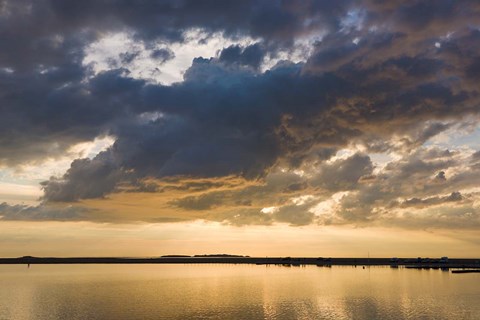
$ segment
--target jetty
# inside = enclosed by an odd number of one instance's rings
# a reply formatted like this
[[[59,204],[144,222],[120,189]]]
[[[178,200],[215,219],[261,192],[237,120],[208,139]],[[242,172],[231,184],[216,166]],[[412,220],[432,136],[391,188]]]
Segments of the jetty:
[[[460,270],[452,270],[452,273],[480,273],[480,269],[462,269]]]

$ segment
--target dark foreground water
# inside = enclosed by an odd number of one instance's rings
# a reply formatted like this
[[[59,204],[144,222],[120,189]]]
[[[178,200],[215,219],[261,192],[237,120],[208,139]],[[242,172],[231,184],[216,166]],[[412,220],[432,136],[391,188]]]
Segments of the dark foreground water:
[[[0,265],[0,319],[204,319],[480,319],[480,274],[453,274],[436,270],[391,269],[387,267],[356,268],[350,267],[287,267],[244,265],[35,265],[29,269],[22,265]]]

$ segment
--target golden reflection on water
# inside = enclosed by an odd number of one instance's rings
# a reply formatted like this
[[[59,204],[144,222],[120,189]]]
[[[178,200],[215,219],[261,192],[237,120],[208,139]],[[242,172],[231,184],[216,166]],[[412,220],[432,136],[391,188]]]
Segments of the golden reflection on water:
[[[221,319],[460,319],[480,319],[480,274],[457,275],[437,270],[412,270],[381,267],[368,268],[340,267],[325,268],[312,266],[291,268],[272,266],[234,265],[34,265],[29,269],[22,265],[2,265],[0,269],[0,319]]]

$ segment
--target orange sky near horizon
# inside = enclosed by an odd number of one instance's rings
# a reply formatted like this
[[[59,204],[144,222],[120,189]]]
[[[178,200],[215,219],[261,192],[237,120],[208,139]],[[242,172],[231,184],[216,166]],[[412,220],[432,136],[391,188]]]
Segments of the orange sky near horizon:
[[[117,224],[82,222],[23,222],[1,221],[0,226],[2,230],[0,253],[0,257],[15,257],[27,255],[48,257],[96,256],[147,257],[174,254],[183,254],[190,255],[223,253],[256,256],[352,257],[415,257],[419,256],[426,257],[478,258],[480,245],[476,231],[466,231],[460,235],[444,230],[407,230],[392,228],[360,228],[321,226],[290,227],[286,225],[237,227],[208,222],[171,223],[163,224]]]

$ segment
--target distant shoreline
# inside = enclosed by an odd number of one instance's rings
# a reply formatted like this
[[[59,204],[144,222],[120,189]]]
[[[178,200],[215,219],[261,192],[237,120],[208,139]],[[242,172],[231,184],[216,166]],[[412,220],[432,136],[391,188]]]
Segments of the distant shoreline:
[[[254,257],[240,256],[218,255],[205,255],[201,256],[170,256],[147,258],[94,257],[65,257],[61,258],[51,257],[36,257],[0,258],[0,264],[106,264],[244,264],[298,266],[303,265],[332,266],[403,266],[409,268],[480,268],[480,258],[476,259],[453,259],[443,260],[439,259],[397,258],[393,259],[385,258],[323,258],[301,257]]]

